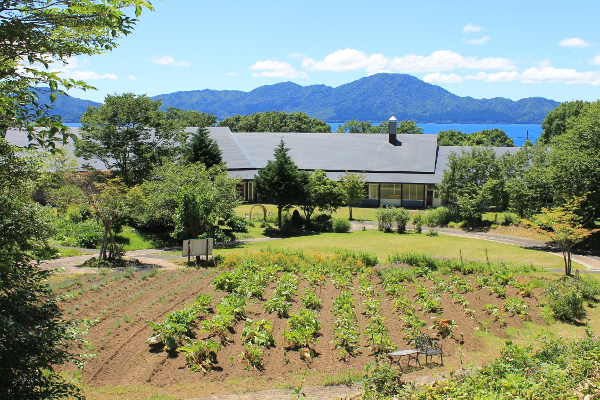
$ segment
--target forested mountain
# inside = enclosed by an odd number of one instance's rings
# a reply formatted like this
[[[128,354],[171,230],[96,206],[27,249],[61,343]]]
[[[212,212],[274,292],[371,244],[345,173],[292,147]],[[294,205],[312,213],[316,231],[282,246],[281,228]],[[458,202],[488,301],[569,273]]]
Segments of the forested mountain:
[[[559,102],[538,97],[529,98],[513,101],[505,98],[477,99],[457,96],[438,86],[427,83],[411,75],[380,73],[334,88],[324,85],[301,86],[290,82],[262,86],[248,92],[228,90],[212,90],[208,89],[173,93],[154,96],[153,100],[162,99],[164,108],[170,106],[188,110],[196,110],[217,115],[219,119],[239,114],[251,114],[255,112],[274,111],[296,112],[302,111],[313,117],[329,122],[345,122],[352,119],[367,120],[376,122],[389,119],[394,114],[399,120],[409,119],[422,123],[511,123],[540,124],[548,112],[558,106]]]

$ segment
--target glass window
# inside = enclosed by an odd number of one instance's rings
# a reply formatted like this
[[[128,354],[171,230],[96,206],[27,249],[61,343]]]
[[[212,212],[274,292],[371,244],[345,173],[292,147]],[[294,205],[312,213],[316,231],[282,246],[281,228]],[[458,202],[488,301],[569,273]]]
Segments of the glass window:
[[[379,199],[379,184],[369,184],[368,191],[368,198],[371,199]]]
[[[425,189],[424,185],[418,184],[402,184],[403,188],[402,194],[403,192],[402,200],[417,200],[424,201],[424,195]]]

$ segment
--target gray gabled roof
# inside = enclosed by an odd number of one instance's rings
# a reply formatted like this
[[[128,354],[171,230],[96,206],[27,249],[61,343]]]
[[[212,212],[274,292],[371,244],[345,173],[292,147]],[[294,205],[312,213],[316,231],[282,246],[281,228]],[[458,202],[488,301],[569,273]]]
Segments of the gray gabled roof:
[[[437,135],[396,135],[401,145],[395,146],[388,143],[388,134],[309,133],[277,133],[263,132],[233,133],[227,128],[209,128],[211,136],[216,139],[223,153],[224,160],[230,170],[263,168],[272,159],[274,150],[282,139],[299,169],[309,170],[320,169],[327,171],[337,171],[430,173],[434,173],[436,165]]]

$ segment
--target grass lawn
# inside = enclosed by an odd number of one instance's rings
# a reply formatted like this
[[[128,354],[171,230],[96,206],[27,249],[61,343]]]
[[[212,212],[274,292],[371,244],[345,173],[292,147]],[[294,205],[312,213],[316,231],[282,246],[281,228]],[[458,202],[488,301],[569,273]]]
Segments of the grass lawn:
[[[355,220],[376,221],[376,215],[377,208],[373,208],[353,207],[353,217]],[[242,217],[249,216],[251,212],[253,217],[259,216],[261,219],[263,215],[263,211],[260,206],[253,204],[244,204],[236,208],[236,214]],[[338,218],[349,218],[349,214],[348,207],[342,207],[332,214],[333,217]],[[267,218],[270,214],[276,218],[277,212],[277,207],[274,205],[270,205],[264,204],[267,211]],[[290,216],[294,209],[298,209],[301,215],[304,215],[302,211],[297,207],[288,210]]]
[[[334,253],[336,249],[345,249],[359,251],[366,251],[377,254],[380,262],[386,261],[389,255],[411,251],[446,257],[459,258],[461,254],[464,259],[486,260],[486,254],[490,261],[496,261],[500,260],[510,263],[532,264],[536,266],[547,268],[563,268],[562,258],[544,252],[522,248],[517,246],[482,240],[442,235],[431,237],[421,234],[410,233],[401,235],[394,233],[384,233],[379,231],[369,230],[342,234],[330,233],[311,235],[261,242],[248,243],[227,248],[215,248],[215,254],[228,255],[246,251],[258,251],[267,247],[313,251],[324,253]],[[575,268],[585,268],[579,264]]]

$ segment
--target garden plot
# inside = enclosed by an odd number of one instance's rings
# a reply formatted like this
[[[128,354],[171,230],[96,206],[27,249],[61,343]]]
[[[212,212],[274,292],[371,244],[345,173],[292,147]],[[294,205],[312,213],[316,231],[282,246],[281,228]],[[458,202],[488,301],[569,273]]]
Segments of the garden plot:
[[[69,277],[55,283],[66,317],[85,319],[89,325],[87,352],[97,354],[85,367],[84,382],[90,387],[149,385],[163,387],[173,384],[193,384],[199,380],[224,381],[232,378],[274,381],[306,371],[325,374],[362,370],[367,363],[383,358],[387,352],[412,347],[411,340],[418,334],[425,333],[443,340],[446,366],[458,367],[467,352],[480,362],[498,354],[487,354],[482,332],[505,339],[507,328],[522,328],[526,322],[542,323],[539,303],[543,299],[540,281],[530,276],[531,267],[514,267],[466,262],[461,266],[434,268],[426,258],[395,257],[387,266],[375,266],[377,259],[369,254],[342,253],[330,256],[273,250],[230,257],[217,269],[199,269],[127,271]]]

